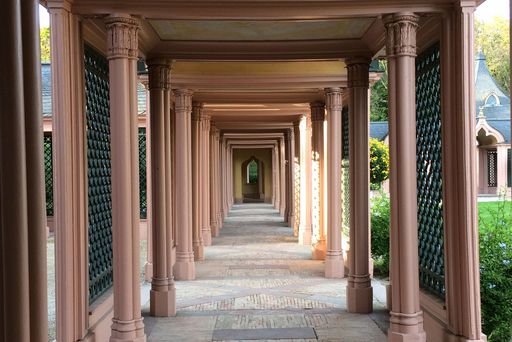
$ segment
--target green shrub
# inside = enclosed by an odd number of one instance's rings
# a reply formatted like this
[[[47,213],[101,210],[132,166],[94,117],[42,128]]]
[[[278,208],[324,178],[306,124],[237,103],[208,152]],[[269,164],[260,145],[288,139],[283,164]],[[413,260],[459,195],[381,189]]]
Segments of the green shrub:
[[[378,184],[379,188],[381,183],[389,178],[389,149],[387,145],[380,141],[372,138],[370,141],[370,184],[374,186]]]
[[[490,205],[482,206],[479,215],[480,249],[481,295],[483,330],[488,337],[488,342],[501,342],[512,341],[512,210],[509,202],[501,201],[492,206]]]
[[[371,253],[374,260],[374,273],[383,276],[387,276],[389,272],[389,263],[390,257],[389,253],[390,225],[390,201],[388,195],[381,191],[379,194],[372,198],[371,213]]]

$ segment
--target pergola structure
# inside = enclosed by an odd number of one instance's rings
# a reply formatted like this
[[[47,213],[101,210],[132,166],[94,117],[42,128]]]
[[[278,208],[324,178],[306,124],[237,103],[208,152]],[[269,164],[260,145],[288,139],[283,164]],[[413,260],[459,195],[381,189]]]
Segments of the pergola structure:
[[[413,0],[273,1],[51,0],[43,2],[50,12],[53,96],[53,139],[55,196],[57,341],[146,341],[141,312],[139,262],[139,172],[136,92],[139,62],[144,61],[148,73],[151,206],[152,268],[150,314],[159,317],[176,315],[176,281],[195,279],[195,262],[204,258],[203,250],[218,233],[233,202],[233,150],[251,147],[272,149],[272,202],[295,230],[301,244],[312,245],[312,257],[325,260],[325,277],[348,277],[347,311],[364,314],[372,311],[372,282],[369,266],[369,88],[371,59],[388,58],[391,174],[391,264],[388,300],[390,322],[388,341],[485,341],[481,329],[476,201],[473,14],[479,0]],[[0,153],[0,247],[0,336],[7,341],[44,341],[47,337],[44,193],[37,12],[38,1],[5,0],[0,15],[4,50],[0,57],[1,90]],[[342,226],[350,228],[350,251],[346,261],[342,244]]]

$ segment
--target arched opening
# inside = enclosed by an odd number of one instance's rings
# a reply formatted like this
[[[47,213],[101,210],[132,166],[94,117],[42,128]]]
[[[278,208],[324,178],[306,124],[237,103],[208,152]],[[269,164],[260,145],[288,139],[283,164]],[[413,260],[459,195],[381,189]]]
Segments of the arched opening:
[[[242,178],[244,181],[242,185],[242,189],[243,203],[264,202],[265,197],[264,190],[264,165],[263,161],[259,160],[254,156],[250,156],[252,157],[242,163]]]

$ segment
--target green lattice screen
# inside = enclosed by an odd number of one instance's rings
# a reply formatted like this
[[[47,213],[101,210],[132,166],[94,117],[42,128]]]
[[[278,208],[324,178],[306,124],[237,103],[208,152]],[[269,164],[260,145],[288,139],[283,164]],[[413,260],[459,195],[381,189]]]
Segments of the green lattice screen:
[[[440,58],[440,48],[437,44],[418,56],[416,63],[416,95],[417,107],[416,111],[417,139],[417,190],[418,212],[419,263],[420,283],[421,287],[443,299],[445,298],[444,255],[444,232],[442,194],[442,150],[441,127],[441,81]]]
[[[53,173],[52,150],[52,135],[45,135],[43,139],[44,153],[45,182],[46,204],[46,215],[49,217],[54,215],[53,187]]]
[[[342,180],[343,184],[343,228],[344,234],[348,236],[350,229],[350,190],[349,167],[349,108],[345,106],[342,110],[342,162],[343,176]]]
[[[146,145],[147,147],[146,129],[142,127],[139,130],[139,166],[140,188],[140,219],[147,219],[147,162]]]
[[[92,302],[112,286],[113,281],[112,250],[112,206],[110,126],[109,101],[109,83],[108,62],[106,58],[89,47],[85,46],[84,63],[85,71],[86,118],[87,140],[88,190],[89,249],[89,301]]]

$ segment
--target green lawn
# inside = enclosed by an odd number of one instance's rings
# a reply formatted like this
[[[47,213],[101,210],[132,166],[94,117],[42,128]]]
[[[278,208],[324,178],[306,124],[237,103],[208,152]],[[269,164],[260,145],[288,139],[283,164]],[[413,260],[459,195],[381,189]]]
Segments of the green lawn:
[[[512,215],[512,201],[498,201],[494,202],[478,202],[479,217],[480,229],[484,229],[485,226],[496,220],[501,219],[509,220]]]

